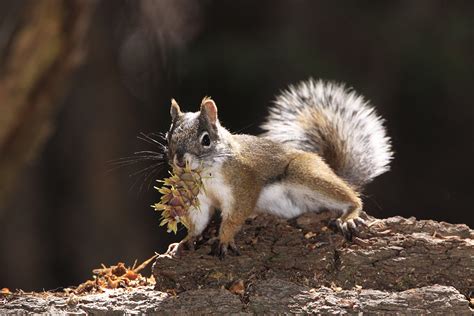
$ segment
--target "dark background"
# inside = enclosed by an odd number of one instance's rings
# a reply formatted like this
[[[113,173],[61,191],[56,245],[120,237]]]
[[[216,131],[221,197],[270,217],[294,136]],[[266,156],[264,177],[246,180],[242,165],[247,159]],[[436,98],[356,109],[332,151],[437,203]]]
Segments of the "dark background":
[[[103,1],[99,2],[89,37],[89,54],[63,101],[62,110],[56,121],[56,130],[36,159],[21,175],[14,192],[0,214],[0,287],[40,290],[77,284],[89,277],[93,268],[122,261],[131,265],[136,258],[140,261],[165,250],[168,243],[177,239],[158,226],[160,217],[149,206],[160,199],[157,192],[140,188],[140,180],[127,176],[140,167],[109,172],[108,161],[150,147],[135,138],[141,132],[164,131],[169,127],[169,99],[174,96],[184,110],[196,110],[203,96],[211,95],[217,103],[222,124],[232,130],[255,134],[266,113],[266,109],[280,89],[311,76],[345,82],[371,101],[384,118],[393,142],[395,158],[390,172],[379,177],[366,189],[365,210],[374,216],[383,217],[398,215],[474,225],[472,212],[474,121],[474,4],[470,1],[274,1]]]

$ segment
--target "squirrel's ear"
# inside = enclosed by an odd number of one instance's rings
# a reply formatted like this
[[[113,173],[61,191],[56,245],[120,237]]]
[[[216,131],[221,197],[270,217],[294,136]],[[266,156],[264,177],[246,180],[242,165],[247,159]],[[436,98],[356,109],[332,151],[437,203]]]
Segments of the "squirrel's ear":
[[[171,103],[170,114],[172,118],[173,121],[178,117],[182,115],[182,113],[178,104],[175,99],[171,99]]]
[[[215,125],[217,121],[217,107],[214,101],[209,97],[205,97],[202,101],[201,106],[201,115],[203,115],[208,119],[211,124]]]

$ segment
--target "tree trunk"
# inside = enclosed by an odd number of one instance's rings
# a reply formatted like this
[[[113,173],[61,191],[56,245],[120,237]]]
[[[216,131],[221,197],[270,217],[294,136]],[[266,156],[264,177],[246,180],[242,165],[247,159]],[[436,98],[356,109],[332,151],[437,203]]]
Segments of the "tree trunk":
[[[362,230],[352,243],[346,241],[339,235],[324,227],[325,220],[319,215],[306,215],[291,223],[271,217],[261,216],[248,221],[236,240],[241,249],[241,256],[228,256],[223,261],[208,255],[211,247],[206,243],[194,251],[185,251],[180,258],[171,258],[167,253],[158,257],[153,267],[156,284],[155,288],[149,287],[107,290],[103,293],[78,296],[51,293],[35,294],[18,293],[4,296],[0,313],[23,312],[47,312],[104,313],[109,312],[132,313],[147,312],[182,314],[195,313],[248,313],[252,314],[313,313],[356,314],[362,312],[374,313],[445,314],[471,315],[474,311],[470,306],[470,297],[474,284],[474,231],[467,226],[395,217],[383,220],[367,219],[371,226]]]
[[[85,52],[84,42],[94,6],[94,1],[68,0],[43,0],[39,1],[21,1],[2,4],[5,8],[0,39],[0,185],[0,204],[5,201],[24,165],[35,156],[53,130],[53,121],[59,109],[59,99],[64,93],[72,76],[79,65]]]

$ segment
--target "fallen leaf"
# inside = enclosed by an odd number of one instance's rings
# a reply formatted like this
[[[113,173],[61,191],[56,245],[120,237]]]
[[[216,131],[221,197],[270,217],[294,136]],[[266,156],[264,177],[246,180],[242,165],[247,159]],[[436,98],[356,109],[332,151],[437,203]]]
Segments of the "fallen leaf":
[[[234,294],[239,295],[244,295],[245,291],[245,288],[243,280],[238,280],[234,282],[233,282],[231,286],[229,287],[229,291]]]
[[[128,270],[125,275],[126,278],[130,280],[134,280],[138,278],[138,274],[134,271],[132,270]]]
[[[132,268],[126,267],[124,263],[120,262],[116,265],[108,267],[102,264],[100,269],[93,269],[93,280],[89,280],[79,285],[79,286],[72,290],[75,295],[90,293],[102,293],[105,289],[128,288],[153,284],[155,284],[155,281],[153,277],[147,278],[143,276],[138,272],[147,266],[157,256],[156,254],[136,267],[136,261]]]
[[[3,288],[0,290],[0,294],[3,295],[7,295],[12,294],[10,290],[7,288]]]

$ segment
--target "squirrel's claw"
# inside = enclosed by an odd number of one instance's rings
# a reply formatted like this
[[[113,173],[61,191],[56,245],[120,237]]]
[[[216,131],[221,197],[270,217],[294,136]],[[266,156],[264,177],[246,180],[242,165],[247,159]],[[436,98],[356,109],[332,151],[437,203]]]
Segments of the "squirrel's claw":
[[[228,243],[224,243],[219,240],[216,240],[212,245],[210,255],[212,255],[216,256],[221,260],[223,260],[228,253],[238,256],[240,255],[240,252],[234,241],[232,241]]]
[[[233,241],[229,243],[228,248],[231,252],[232,254],[236,256],[240,256],[241,254],[239,249],[235,243],[234,241]]]
[[[173,243],[169,245],[166,254],[176,258],[180,257],[180,255],[182,251],[182,246],[179,245],[182,243]]]
[[[365,222],[362,218],[356,217],[358,218],[351,219],[344,221],[338,218],[332,222],[331,221],[331,226],[335,226],[338,231],[349,241],[352,241],[353,237],[353,236],[357,236],[359,233],[359,227],[362,226],[367,226]]]
[[[217,257],[222,260],[224,259],[227,253],[228,246],[226,244],[222,243],[218,240],[217,240],[212,244],[211,248],[211,252],[209,254]]]
[[[166,253],[173,257],[178,258],[182,255],[183,251],[188,250],[194,250],[195,248],[195,243],[196,239],[193,237],[187,237],[178,243],[174,243],[170,244]]]

